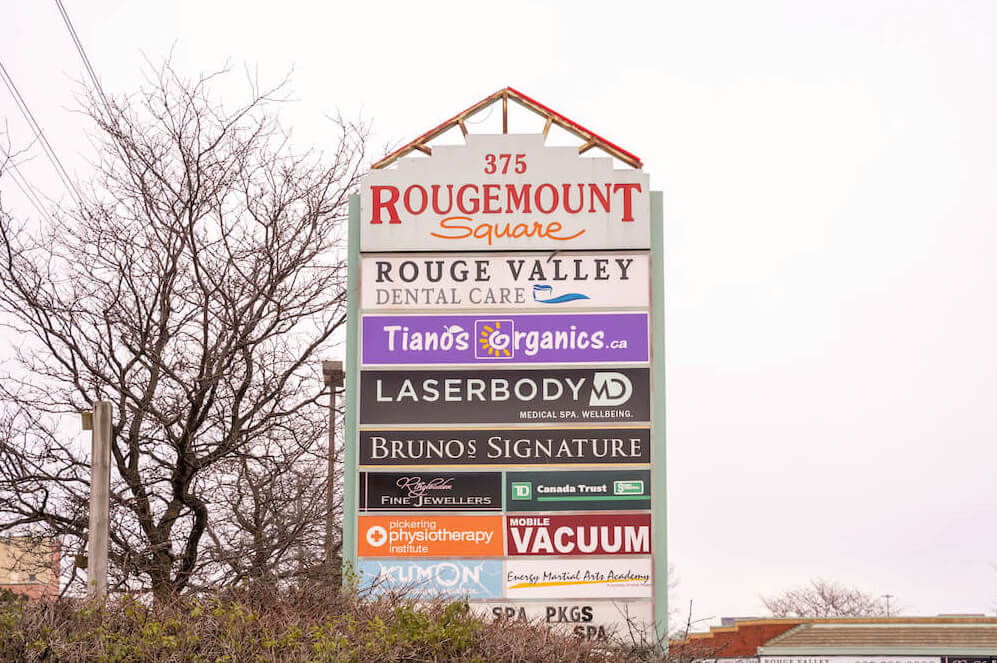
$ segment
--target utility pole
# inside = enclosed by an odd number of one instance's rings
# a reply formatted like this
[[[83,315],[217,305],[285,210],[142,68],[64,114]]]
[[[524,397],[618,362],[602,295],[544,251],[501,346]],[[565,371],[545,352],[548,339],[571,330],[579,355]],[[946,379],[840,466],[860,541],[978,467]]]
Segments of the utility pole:
[[[83,429],[92,431],[91,477],[90,486],[87,573],[87,595],[90,600],[103,600],[107,594],[107,572],[109,537],[109,493],[110,475],[112,415],[111,403],[107,401],[96,401],[93,412],[84,414]]]
[[[331,583],[336,571],[334,503],[335,495],[335,420],[336,390],[343,385],[345,376],[342,361],[322,361],[322,371],[324,383],[329,390],[328,439],[328,463],[326,504],[327,508],[325,538],[325,569],[327,578]]]
[[[895,596],[889,593],[881,595],[886,601],[886,616],[889,617],[891,616],[890,605],[890,600]]]

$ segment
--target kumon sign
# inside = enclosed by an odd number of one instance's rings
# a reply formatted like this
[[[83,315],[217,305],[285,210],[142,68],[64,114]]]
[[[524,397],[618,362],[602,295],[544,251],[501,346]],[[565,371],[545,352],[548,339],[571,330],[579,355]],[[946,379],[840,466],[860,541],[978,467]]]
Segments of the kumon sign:
[[[401,160],[396,169],[373,170],[364,180],[360,195],[363,214],[360,241],[362,251],[419,250],[448,252],[486,250],[647,249],[650,245],[650,224],[648,175],[632,169],[615,169],[610,158],[582,158],[575,147],[545,147],[543,135],[469,135],[465,146],[436,146],[430,159]]]

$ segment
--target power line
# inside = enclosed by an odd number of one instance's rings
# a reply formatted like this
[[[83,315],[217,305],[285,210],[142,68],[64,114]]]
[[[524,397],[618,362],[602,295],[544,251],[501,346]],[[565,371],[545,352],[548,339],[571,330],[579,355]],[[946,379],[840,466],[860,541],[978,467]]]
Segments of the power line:
[[[0,59],[0,77],[14,99],[15,104],[40,142],[43,150],[70,194],[75,195],[78,202],[82,201],[82,196],[70,177],[63,164],[51,145],[41,126],[37,121],[6,68]]]
[[[10,173],[14,182],[28,200],[42,216],[54,225],[54,221],[42,204],[33,188],[28,181],[20,171],[16,163],[12,157],[2,145],[0,145],[0,150],[10,167]]]
[[[86,53],[85,49],[63,4],[62,0],[54,0],[66,26],[68,32],[75,45],[77,50],[80,55],[86,70],[97,92],[103,101],[106,107],[109,107],[105,94],[94,69]]]

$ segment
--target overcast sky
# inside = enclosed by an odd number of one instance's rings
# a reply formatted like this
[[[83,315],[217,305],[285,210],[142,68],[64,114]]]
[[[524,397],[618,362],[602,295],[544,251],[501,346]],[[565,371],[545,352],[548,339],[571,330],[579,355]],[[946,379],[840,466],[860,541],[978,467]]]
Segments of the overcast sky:
[[[677,597],[697,618],[763,614],[759,598],[822,577],[894,597],[906,614],[993,613],[997,600],[997,263],[997,2],[578,2],[249,2],[64,0],[107,93],[127,92],[140,82],[144,58],[158,63],[173,47],[175,65],[191,74],[230,62],[274,80],[293,68],[294,105],[284,110],[299,140],[330,146],[334,137],[328,114],[371,119],[377,147],[405,142],[501,87],[511,85],[640,156],[665,200],[669,554],[679,577]],[[92,149],[72,92],[84,74],[53,2],[6,0],[0,18],[0,58],[70,171],[84,179]],[[40,151],[24,172],[54,198],[65,194]],[[5,89],[0,89],[0,109],[15,145],[32,137]],[[10,205],[18,206],[17,192],[8,180],[0,185]],[[219,91],[236,97],[236,80]]]

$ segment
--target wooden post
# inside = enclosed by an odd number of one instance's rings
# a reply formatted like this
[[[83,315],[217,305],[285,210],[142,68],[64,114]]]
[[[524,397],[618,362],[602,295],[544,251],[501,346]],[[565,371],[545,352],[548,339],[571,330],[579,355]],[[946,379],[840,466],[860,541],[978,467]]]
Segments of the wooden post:
[[[94,405],[92,428],[91,482],[90,489],[87,574],[88,600],[103,600],[107,594],[107,572],[109,537],[109,499],[111,444],[111,421],[112,411],[110,401],[97,401]]]
[[[342,386],[344,381],[343,363],[339,361],[322,361],[322,370],[324,383],[329,389],[328,438],[328,460],[326,504],[327,508],[325,538],[325,570],[327,578],[330,582],[335,578],[336,572],[334,505],[335,493],[335,419],[336,389]]]

